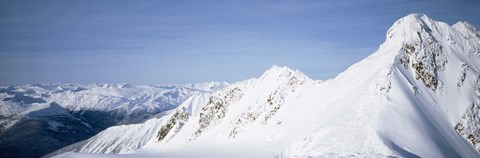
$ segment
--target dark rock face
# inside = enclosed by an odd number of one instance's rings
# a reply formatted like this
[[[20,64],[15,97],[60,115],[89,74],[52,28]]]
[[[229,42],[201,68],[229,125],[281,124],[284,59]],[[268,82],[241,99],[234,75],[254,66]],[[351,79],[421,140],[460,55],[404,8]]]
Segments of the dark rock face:
[[[202,108],[202,112],[200,114],[199,125],[201,126],[195,131],[193,140],[194,139],[202,134],[203,131],[209,127],[209,125],[214,124],[224,118],[227,111],[227,107],[231,104],[236,102],[242,98],[243,96],[243,90],[237,87],[230,89],[222,94],[218,94],[217,96],[211,96],[206,106]]]
[[[436,41],[434,37],[425,35],[423,36],[419,34],[418,37],[421,41],[425,41],[412,44],[404,44],[402,48],[403,52],[399,54],[399,63],[403,65],[407,69],[411,67],[415,74],[415,79],[423,82],[425,85],[427,87],[434,91],[438,90],[439,82],[437,73],[440,71],[444,71],[446,65],[448,61],[443,54],[443,50],[442,46],[435,42]]]
[[[175,127],[176,127],[175,133],[176,132],[177,132],[182,128],[184,123],[188,121],[188,118],[189,114],[187,113],[185,108],[181,108],[183,109],[178,109],[172,117],[168,120],[167,124],[163,125],[160,129],[157,134],[157,140],[160,141],[164,140],[168,133]]]

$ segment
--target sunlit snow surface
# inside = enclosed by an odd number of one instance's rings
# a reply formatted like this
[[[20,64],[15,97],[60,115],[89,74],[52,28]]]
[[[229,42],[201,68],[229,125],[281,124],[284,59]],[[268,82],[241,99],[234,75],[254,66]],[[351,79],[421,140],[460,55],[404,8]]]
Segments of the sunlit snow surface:
[[[469,123],[467,118],[462,121],[462,115],[480,103],[480,34],[466,22],[459,22],[452,27],[444,23],[435,21],[422,14],[411,14],[397,21],[389,30],[385,41],[374,54],[355,64],[333,79],[324,81],[313,81],[300,72],[284,67],[274,66],[259,78],[238,82],[212,94],[197,95],[190,98],[180,106],[159,119],[152,119],[141,125],[132,125],[110,128],[89,140],[87,144],[82,146],[74,151],[100,153],[123,153],[115,155],[109,155],[68,152],[58,157],[480,157],[475,145],[479,145],[466,132],[478,132],[480,125]],[[172,118],[182,112],[188,114],[187,121]],[[466,128],[462,132],[454,127],[460,123]],[[480,140],[476,134],[471,134],[476,140]],[[159,139],[160,133],[166,134]]]

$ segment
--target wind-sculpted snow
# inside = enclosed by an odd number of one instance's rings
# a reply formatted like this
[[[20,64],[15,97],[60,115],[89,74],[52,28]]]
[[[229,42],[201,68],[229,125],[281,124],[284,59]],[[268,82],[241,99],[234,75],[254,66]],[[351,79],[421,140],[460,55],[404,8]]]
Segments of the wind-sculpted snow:
[[[130,147],[125,157],[301,157],[479,157],[480,127],[478,118],[480,101],[480,35],[473,26],[465,22],[460,22],[452,26],[431,19],[423,14],[412,14],[397,20],[387,32],[385,42],[372,54],[363,60],[353,65],[333,79],[322,81],[312,80],[299,71],[284,67],[274,66],[258,78],[232,84],[203,98],[191,99],[160,119],[160,123],[149,127],[156,131],[155,136],[141,146]],[[101,156],[85,154],[68,153],[60,156]],[[124,135],[103,140],[123,139]],[[98,136],[95,141],[102,141],[102,137]],[[112,135],[118,132],[111,130]]]

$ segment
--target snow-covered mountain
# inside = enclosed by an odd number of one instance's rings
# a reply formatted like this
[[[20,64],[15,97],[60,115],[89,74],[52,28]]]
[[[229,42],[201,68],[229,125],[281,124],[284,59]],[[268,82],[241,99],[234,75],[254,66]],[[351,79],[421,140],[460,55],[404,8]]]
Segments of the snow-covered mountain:
[[[224,87],[226,83],[213,82],[198,84],[176,85],[141,86],[126,84],[92,84],[88,85],[70,84],[42,84],[0,87],[0,145],[1,157],[36,157],[41,156],[65,146],[88,138],[108,127],[115,125],[139,123],[151,118],[160,113],[175,108],[191,96],[195,94],[207,93]]]
[[[64,153],[58,157],[84,156],[89,157],[116,157],[116,155],[87,154],[90,153],[128,153],[121,157],[278,157],[451,157],[480,157],[480,71],[480,33],[466,22],[459,22],[451,26],[442,22],[435,21],[423,14],[412,14],[397,20],[387,33],[386,40],[377,51],[365,59],[353,65],[335,78],[325,81],[312,80],[297,70],[275,66],[263,74],[260,78],[247,80],[233,84],[212,94],[196,95],[190,98],[177,108],[169,111],[165,116],[149,120],[142,124],[111,127],[74,148],[74,152]]]

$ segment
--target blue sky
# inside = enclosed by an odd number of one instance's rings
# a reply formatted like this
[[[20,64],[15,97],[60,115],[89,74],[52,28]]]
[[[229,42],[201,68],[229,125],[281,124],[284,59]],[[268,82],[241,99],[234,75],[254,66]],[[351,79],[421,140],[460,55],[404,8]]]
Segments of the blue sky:
[[[259,76],[274,64],[299,69],[314,79],[326,79],[331,78],[375,51],[384,40],[386,30],[398,19],[410,13],[425,13],[431,18],[452,24],[458,21],[467,21],[476,27],[480,28],[480,1],[476,0],[437,1],[419,0],[362,1],[358,0],[326,0],[320,1],[288,0],[272,0],[212,1],[208,0],[114,1],[41,0],[30,1],[0,0],[0,85],[11,85],[31,83],[54,83],[58,82],[79,83],[126,83],[141,84],[190,83],[212,81],[237,81]]]

